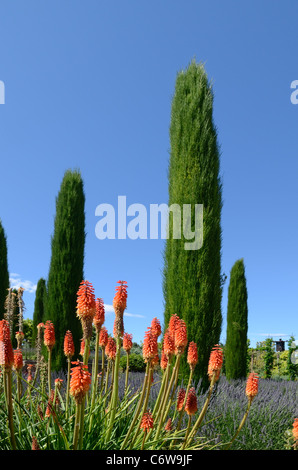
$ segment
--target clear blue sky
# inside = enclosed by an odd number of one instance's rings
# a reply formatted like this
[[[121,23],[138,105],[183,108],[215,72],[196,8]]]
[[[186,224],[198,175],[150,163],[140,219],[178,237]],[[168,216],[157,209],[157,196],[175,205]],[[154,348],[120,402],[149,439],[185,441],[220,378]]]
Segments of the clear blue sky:
[[[19,278],[25,287],[26,318],[32,318],[35,294],[34,287],[40,277],[47,277],[50,258],[50,244],[55,213],[55,201],[65,170],[79,167],[84,180],[86,199],[86,225],[85,276],[95,287],[96,295],[111,305],[116,283],[120,278],[128,282],[128,313],[134,315],[125,317],[125,328],[139,342],[154,316],[163,319],[162,272],[163,240],[98,240],[95,235],[95,207],[102,203],[116,204],[118,195],[126,195],[128,204],[168,203],[167,172],[169,149],[169,131],[171,102],[177,72],[186,67],[193,58],[204,63],[214,89],[214,117],[221,149],[221,168],[224,204],[222,214],[223,243],[222,250],[222,269],[228,276],[224,291],[222,308],[223,316],[222,340],[225,340],[227,296],[230,269],[237,259],[244,257],[248,287],[249,327],[248,335],[253,345],[267,336],[298,335],[297,315],[298,307],[298,247],[297,196],[298,157],[297,152],[298,106],[291,103],[291,82],[298,79],[297,42],[298,3],[294,0],[210,1],[153,0],[149,2],[134,0],[105,2],[96,0],[74,1],[15,1],[2,3],[0,19],[0,79],[5,83],[5,104],[0,106],[0,217],[7,235],[9,269],[15,286]],[[107,313],[107,328],[112,329],[113,313]]]

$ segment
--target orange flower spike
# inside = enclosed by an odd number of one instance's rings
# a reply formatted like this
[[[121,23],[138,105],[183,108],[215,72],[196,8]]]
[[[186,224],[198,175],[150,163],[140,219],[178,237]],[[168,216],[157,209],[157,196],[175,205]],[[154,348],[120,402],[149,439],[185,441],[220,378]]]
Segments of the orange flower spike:
[[[170,417],[167,422],[165,427],[165,431],[168,432],[172,431],[172,420]]]
[[[160,336],[161,332],[161,327],[160,322],[156,317],[152,319],[151,326],[152,333],[158,337]]]
[[[39,445],[35,436],[32,436],[32,450],[40,450],[40,449]]]
[[[164,340],[163,344],[164,352],[168,359],[174,354],[175,350],[175,345],[174,340],[169,330],[170,329],[167,329],[164,336]]]
[[[140,428],[144,430],[144,432],[146,432],[151,429],[153,429],[154,423],[153,417],[150,411],[145,413],[144,414],[141,421]]]
[[[14,369],[17,371],[21,371],[23,367],[23,355],[21,350],[20,349],[16,349],[14,352]]]
[[[178,315],[176,314],[172,314],[170,318],[168,328],[169,332],[173,339],[175,339],[176,328],[177,324],[178,323],[180,319]]]
[[[75,352],[75,350],[73,338],[72,334],[70,330],[67,330],[64,339],[64,355],[69,359],[71,359],[73,356]]]
[[[180,389],[177,396],[177,411],[182,411],[185,398],[186,392],[184,388],[180,388]]]
[[[75,365],[71,370],[70,393],[78,404],[82,403],[85,396],[89,390],[91,382],[91,375],[89,371],[87,366],[86,366],[81,362],[77,361],[72,363]]]
[[[116,293],[113,300],[113,306],[116,312],[117,311],[119,310],[122,314],[123,313],[127,306],[127,282],[125,281],[118,281],[119,286],[116,287]]]
[[[175,337],[175,352],[179,354],[183,353],[184,350],[187,345],[187,329],[185,321],[181,319],[178,320],[176,324]]]
[[[258,386],[259,378],[257,374],[253,372],[249,374],[246,385],[246,395],[251,402],[256,395],[257,395],[258,391]]]
[[[197,347],[196,343],[192,341],[192,342],[189,343],[187,359],[187,361],[189,365],[191,370],[194,370],[195,367],[198,362],[198,354]]]
[[[96,310],[95,315],[93,319],[93,322],[97,331],[99,332],[101,328],[104,323],[105,319],[105,310],[103,301],[101,298],[97,298],[96,301]]]
[[[45,322],[44,339],[44,345],[49,349],[47,350],[52,350],[55,344],[55,331],[53,323],[49,320]]]
[[[102,327],[99,336],[99,345],[100,347],[105,348],[107,346],[108,340],[108,332],[106,328],[104,327]]]
[[[84,279],[80,284],[80,286],[77,292],[77,316],[81,319],[87,317],[93,319],[95,315],[96,311],[96,304],[94,292],[94,288],[90,282]]]
[[[185,408],[186,413],[190,416],[192,416],[198,411],[197,398],[195,391],[195,390],[193,387],[189,390],[186,401]]]
[[[145,362],[152,361],[158,353],[157,337],[153,334],[151,329],[149,326],[146,331],[145,334],[143,345],[143,358]]]
[[[11,369],[14,364],[14,354],[11,341],[9,323],[7,320],[4,320],[0,321],[0,365],[7,369]]]
[[[292,434],[295,441],[294,446],[297,447],[298,445],[298,418],[296,418],[293,423]]]
[[[132,334],[125,333],[123,339],[123,348],[126,352],[130,352],[130,351],[132,347]]]
[[[223,351],[221,347],[217,344],[213,348],[210,355],[208,366],[208,375],[210,380],[211,380],[215,372],[215,381],[219,380],[220,373],[223,363]]]
[[[168,363],[168,359],[167,355],[163,352],[162,351],[161,357],[160,366],[162,370],[165,370],[167,367]]]
[[[114,360],[115,360],[116,354],[117,349],[115,340],[111,337],[109,337],[108,340],[105,352],[109,359]]]

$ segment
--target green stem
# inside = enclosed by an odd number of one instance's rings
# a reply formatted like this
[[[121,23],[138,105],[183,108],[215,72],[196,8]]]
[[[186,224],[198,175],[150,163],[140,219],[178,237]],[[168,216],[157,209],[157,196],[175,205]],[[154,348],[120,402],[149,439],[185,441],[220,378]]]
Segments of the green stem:
[[[147,381],[146,392],[145,400],[144,401],[142,411],[139,417],[139,423],[137,427],[133,438],[130,445],[130,449],[132,449],[139,432],[139,428],[141,420],[143,416],[147,409],[151,387],[151,381],[153,372],[153,368],[149,365],[149,372]],[[146,437],[147,433],[146,432],[144,438],[146,441]]]
[[[149,363],[147,363],[146,368],[146,370],[141,395],[137,406],[135,412],[134,416],[127,433],[125,438],[121,446],[120,450],[123,450],[128,442],[132,431],[139,416],[143,402],[146,391],[148,379],[149,367]]]
[[[194,371],[194,369],[191,369],[187,387],[183,404],[182,408],[179,413],[179,416],[178,421],[174,435],[179,432],[183,416],[185,410],[184,410],[188,393],[191,385]],[[175,442],[177,441],[173,440],[170,446],[170,449],[172,449],[175,444]]]
[[[16,444],[14,431],[13,418],[13,412],[12,391],[12,386],[11,369],[7,369],[9,370],[5,370],[5,378],[7,390],[7,396],[8,416],[8,420],[9,424],[10,434],[11,443],[13,450],[16,450]]]
[[[104,378],[105,366],[105,349],[104,347],[100,348],[102,349],[102,359],[101,376],[101,393],[103,389]]]
[[[48,349],[48,389],[49,399],[51,395],[51,362],[52,350],[50,349]]]
[[[198,418],[194,425],[192,430],[189,435],[188,442],[187,441],[188,446],[188,448],[190,444],[202,422],[208,408],[211,397],[212,392],[215,384],[216,378],[216,372],[214,372],[211,381],[209,388],[208,395],[206,399],[205,403]]]
[[[113,385],[111,401],[111,405],[110,412],[111,412],[109,426],[106,434],[106,438],[105,442],[108,442],[110,439],[114,423],[116,413],[118,398],[118,380],[120,359],[121,343],[121,338],[117,336],[116,341],[117,347],[116,354],[114,370],[113,379]]]
[[[74,427],[73,446],[73,450],[77,450],[78,441],[79,441],[80,422],[81,410],[82,404],[77,402],[76,404],[76,408],[75,421]]]
[[[68,418],[68,414],[69,400],[70,380],[70,374],[71,364],[71,360],[69,357],[67,360],[68,364],[67,381],[66,397],[66,401],[65,410],[66,419]]]
[[[188,424],[184,440],[183,444],[181,448],[183,450],[184,450],[187,442],[187,440],[189,433],[191,425],[191,421],[192,417],[193,416],[189,415]]]
[[[128,385],[129,369],[129,353],[127,350],[127,356],[126,367],[125,382],[125,386],[124,393],[126,393]]]
[[[247,408],[242,420],[234,436],[230,442],[225,449],[226,450],[228,450],[231,446],[237,437],[241,430],[247,418],[250,408],[252,402],[251,398],[248,402]]]

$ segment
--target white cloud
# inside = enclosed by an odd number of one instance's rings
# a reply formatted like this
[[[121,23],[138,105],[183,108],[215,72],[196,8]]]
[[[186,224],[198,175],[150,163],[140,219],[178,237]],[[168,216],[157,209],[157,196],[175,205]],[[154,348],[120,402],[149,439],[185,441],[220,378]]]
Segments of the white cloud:
[[[32,281],[28,280],[22,280],[19,274],[15,273],[11,273],[10,276],[9,281],[10,279],[10,284],[11,288],[18,289],[19,287],[23,287],[24,288],[26,292],[33,293],[36,291],[37,285],[38,284],[34,284]]]
[[[124,312],[124,316],[130,317],[141,318],[145,318],[145,316],[144,315],[128,313],[129,312]],[[105,304],[104,303],[105,311],[106,312],[114,312],[114,310],[113,305]]]

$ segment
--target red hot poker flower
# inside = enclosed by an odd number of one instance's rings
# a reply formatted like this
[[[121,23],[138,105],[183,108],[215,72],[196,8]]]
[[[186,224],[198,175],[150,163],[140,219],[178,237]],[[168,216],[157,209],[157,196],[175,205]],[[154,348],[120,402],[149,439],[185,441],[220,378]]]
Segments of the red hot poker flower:
[[[104,327],[102,327],[99,336],[99,345],[101,348],[105,348],[107,346],[108,340],[108,332],[106,328]]]
[[[105,310],[103,301],[101,298],[97,298],[96,301],[96,311],[95,315],[93,319],[93,322],[97,331],[98,333],[104,323],[105,319]]]
[[[130,351],[132,347],[132,334],[125,333],[123,339],[123,348],[126,352],[130,352]]]
[[[114,339],[115,338],[109,337],[108,340],[106,347],[105,352],[108,358],[112,360],[115,360],[117,348],[116,343]]]
[[[185,321],[183,319],[179,319],[176,324],[175,335],[175,353],[177,354],[181,354],[184,350],[187,345],[187,329]]]
[[[14,352],[14,366],[15,370],[19,371],[22,370],[23,366],[23,357],[21,349],[16,349]]]
[[[215,373],[215,381],[219,380],[220,371],[222,367],[223,361],[223,351],[221,347],[217,344],[213,348],[210,355],[208,367],[208,372],[209,380],[211,380]]]
[[[175,336],[177,323],[178,323],[180,319],[178,315],[176,314],[172,314],[170,318],[168,328],[170,334],[175,341]]]
[[[93,320],[93,318],[96,312],[96,304],[94,292],[94,288],[90,282],[84,279],[80,284],[77,294],[77,315],[80,319],[88,317],[88,318]]]
[[[257,374],[253,372],[249,374],[246,385],[246,396],[247,396],[249,400],[251,400],[257,395],[258,391],[258,386],[259,378]]]
[[[160,336],[161,332],[161,327],[160,322],[156,317],[152,319],[151,326],[152,333],[158,337]]]
[[[119,286],[116,286],[116,293],[113,300],[113,304],[115,311],[120,311],[123,315],[124,310],[126,309],[127,303],[127,282],[125,281],[118,281]]]
[[[73,356],[75,352],[75,350],[73,338],[72,334],[70,330],[67,330],[64,339],[64,355],[69,359],[71,359]]]
[[[161,355],[161,359],[160,364],[161,369],[164,370],[167,368],[168,363],[168,359],[167,355],[163,351]]]
[[[45,322],[44,337],[44,343],[48,350],[52,350],[55,344],[55,331],[53,323],[49,320]]]
[[[177,411],[182,411],[185,398],[186,392],[184,388],[180,388],[180,389],[177,396]]]
[[[150,411],[149,411],[145,413],[144,414],[141,421],[140,427],[146,432],[151,429],[153,428],[154,422],[153,417]]]
[[[158,353],[158,351],[157,336],[153,334],[151,329],[149,326],[146,331],[145,334],[143,345],[143,358],[145,362],[146,362],[150,361],[154,359]]]
[[[70,393],[78,404],[82,403],[83,400],[89,389],[91,382],[91,375],[89,371],[88,372],[88,367],[78,360],[72,363],[75,365],[71,370]]]
[[[187,359],[187,361],[192,371],[195,367],[198,362],[198,354],[197,347],[196,343],[192,341],[192,342],[189,343]]]
[[[1,321],[0,322],[0,365],[4,366],[4,368],[9,369],[11,369],[14,363],[14,355],[11,341],[10,332],[9,322],[7,320],[3,320]]]
[[[185,406],[185,410],[188,415],[191,416],[193,415],[198,411],[197,398],[195,391],[196,390],[192,387],[189,391],[187,397]]]
[[[293,423],[292,434],[295,441],[294,446],[297,447],[298,443],[298,418],[295,418],[295,419]]]
[[[174,354],[175,350],[175,345],[174,340],[169,330],[170,329],[167,329],[164,336],[163,347],[165,355],[169,358]]]

